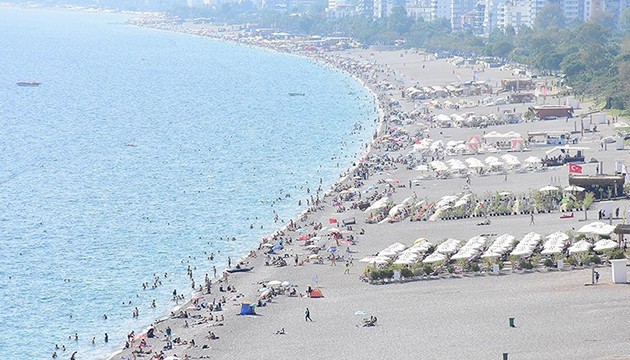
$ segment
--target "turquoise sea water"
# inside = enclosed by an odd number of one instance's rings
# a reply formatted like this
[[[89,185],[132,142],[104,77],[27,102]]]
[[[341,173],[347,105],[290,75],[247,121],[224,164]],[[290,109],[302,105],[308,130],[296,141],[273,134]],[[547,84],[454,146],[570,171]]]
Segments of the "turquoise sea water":
[[[49,359],[55,344],[66,344],[65,358],[78,349],[80,359],[99,359],[119,349],[129,331],[142,329],[175,306],[170,300],[172,291],[191,295],[185,267],[193,265],[198,285],[214,264],[221,272],[229,254],[237,258],[256,245],[260,237],[283,225],[273,221],[274,211],[286,220],[304,210],[296,202],[307,197],[306,187],[315,188],[321,177],[327,187],[351,164],[373,132],[375,115],[371,97],[358,83],[344,74],[302,58],[184,35],[122,25],[123,15],[0,8],[0,261],[0,359]],[[166,271],[169,275],[156,290],[142,290],[141,284]],[[16,81],[42,81],[39,87],[17,87]],[[138,306],[141,317],[132,320],[132,308]],[[364,125],[362,132],[352,131],[356,122]],[[304,92],[306,96],[289,97],[288,92]],[[213,262],[204,256],[204,252],[217,254]],[[105,345],[102,338],[107,331],[110,341]],[[67,337],[79,333],[78,342]],[[154,298],[158,308],[149,307]]]

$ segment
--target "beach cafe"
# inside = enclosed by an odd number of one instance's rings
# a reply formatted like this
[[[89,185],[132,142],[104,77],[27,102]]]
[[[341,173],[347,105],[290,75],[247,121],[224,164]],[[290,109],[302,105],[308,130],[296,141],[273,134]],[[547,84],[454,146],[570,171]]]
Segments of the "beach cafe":
[[[535,131],[533,132],[527,132],[528,143],[535,146],[540,145],[555,145],[555,146],[568,144],[573,142],[578,139],[570,139],[570,133],[565,131]]]
[[[545,152],[545,157],[543,160],[543,164],[546,166],[559,166],[563,165],[567,163],[582,163],[585,161],[584,150],[588,150],[590,148],[572,146],[566,145],[561,146],[557,146]]]

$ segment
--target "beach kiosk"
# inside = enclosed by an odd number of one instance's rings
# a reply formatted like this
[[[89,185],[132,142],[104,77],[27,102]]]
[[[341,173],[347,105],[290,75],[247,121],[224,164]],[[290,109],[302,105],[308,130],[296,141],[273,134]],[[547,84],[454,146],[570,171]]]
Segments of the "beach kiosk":
[[[590,149],[586,147],[580,147],[574,146],[564,145],[562,146],[557,146],[547,151],[543,160],[543,164],[546,166],[560,166],[569,163],[585,163],[585,158],[584,151]]]
[[[604,199],[616,197],[623,193],[623,190],[625,182],[625,175],[597,175],[593,176],[589,175],[569,174],[569,186],[578,186],[584,188],[586,192],[592,192],[596,199]]]

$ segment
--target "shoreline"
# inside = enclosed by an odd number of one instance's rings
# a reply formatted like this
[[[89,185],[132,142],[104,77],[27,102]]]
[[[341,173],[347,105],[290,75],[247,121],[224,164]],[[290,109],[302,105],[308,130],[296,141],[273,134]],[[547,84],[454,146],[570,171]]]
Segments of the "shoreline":
[[[265,51],[270,51],[279,54],[299,57],[325,67],[333,71],[337,71],[351,78],[362,86],[365,91],[370,95],[377,114],[375,129],[370,141],[363,143],[361,147],[361,155],[353,162],[354,164],[342,171],[328,189],[323,191],[324,198],[338,185],[348,180],[354,171],[358,169],[360,160],[365,158],[373,152],[373,146],[378,135],[382,133],[386,123],[384,106],[387,106],[379,96],[376,90],[372,87],[363,79],[344,68],[335,65],[331,60],[324,57],[316,56],[311,56],[307,53],[297,53],[284,51],[271,47],[260,44],[255,44],[236,41],[229,39],[202,35],[188,32],[185,30],[169,30],[156,27],[133,24],[125,24],[133,26],[143,27],[148,29],[201,37],[215,41],[227,43]],[[259,245],[257,249],[252,249],[247,253],[237,258],[236,264],[248,263],[253,260],[250,256],[253,251],[260,250],[260,245],[264,244],[266,239],[283,233],[289,229],[290,225],[285,225],[272,232],[258,241]],[[153,324],[147,325],[145,329],[137,335],[137,338],[145,338],[148,331],[157,323],[166,323],[172,318],[165,314],[165,317],[157,319]],[[318,212],[317,208],[309,207],[300,212],[294,219],[290,219],[290,221],[300,219]],[[170,309],[171,314],[193,305],[193,300],[186,299],[184,302]],[[112,360],[125,353],[125,348],[110,354],[107,359]],[[140,13],[140,15],[147,15],[147,13]]]
[[[277,278],[281,280],[287,277],[286,273],[283,275],[279,275],[283,273],[275,267],[264,268],[262,264],[264,260],[261,255],[256,257],[245,258],[248,263],[254,265],[256,269],[252,273],[239,274],[233,277],[230,277],[230,280],[225,282],[227,284],[236,284],[240,290],[233,293],[228,292],[218,293],[219,296],[223,295],[223,297],[227,296],[228,298],[219,302],[223,303],[225,308],[221,314],[221,318],[223,319],[223,313],[227,318],[227,320],[218,322],[216,320],[212,323],[208,324],[208,321],[199,324],[191,328],[182,325],[182,318],[172,318],[162,323],[154,328],[158,334],[158,340],[162,337],[161,335],[165,326],[171,327],[177,331],[178,337],[185,341],[190,338],[196,339],[197,345],[184,347],[183,345],[177,346],[175,347],[176,353],[180,354],[184,353],[188,354],[189,353],[193,356],[202,356],[199,354],[206,354],[209,352],[213,358],[232,358],[239,354],[241,358],[250,358],[243,354],[243,351],[231,348],[228,344],[234,344],[237,339],[228,340],[225,345],[221,344],[225,340],[217,340],[215,343],[212,339],[207,345],[214,344],[207,350],[197,347],[204,342],[203,338],[200,338],[209,326],[220,326],[211,328],[212,330],[217,331],[221,338],[237,336],[237,331],[249,328],[251,331],[252,322],[246,324],[244,320],[236,320],[235,316],[233,316],[225,311],[227,309],[232,309],[237,310],[232,306],[237,306],[245,300],[250,301],[256,301],[257,294],[256,289],[260,287],[263,284]],[[330,273],[334,268],[326,266],[326,268],[319,271],[312,270],[318,273],[311,277],[311,281],[306,281],[293,282],[294,278],[292,281],[295,286],[297,284],[300,294],[306,285],[304,284],[313,284],[322,289],[327,293],[326,296],[330,296],[332,297],[344,295],[345,297],[354,299],[359,301],[361,295],[365,296],[372,292],[376,292],[380,294],[380,296],[387,297],[388,294],[380,290],[377,291],[372,288],[365,290],[365,286],[371,287],[362,283],[356,284],[357,283],[348,284],[346,280],[340,280],[340,276]],[[334,208],[329,201],[337,198],[337,196],[332,196],[339,194],[341,187],[344,186],[344,182],[348,182],[349,178],[359,167],[359,160],[355,167],[351,167],[340,174],[339,179],[332,184],[330,190],[323,191],[323,200],[321,208],[319,205],[312,212],[310,208],[306,210],[296,218],[296,223],[305,228],[310,232],[319,236],[319,231],[309,230],[312,225],[313,229],[317,228],[318,220],[320,229],[321,231],[322,222],[326,223],[326,229],[336,227],[328,225],[335,225],[333,224],[329,224],[325,221],[329,216],[333,216],[336,218],[339,216],[347,216],[345,215],[336,215]],[[449,221],[439,221],[431,225],[435,228],[431,230],[425,229],[424,231],[432,235],[426,237],[436,240],[436,234],[444,233],[451,234],[455,233],[464,238],[463,234],[476,231],[474,227],[469,227],[475,223],[470,220],[465,221],[461,220],[457,223],[453,223]],[[308,267],[319,266],[308,262],[304,253],[297,254],[301,249],[291,242],[299,243],[296,239],[291,238],[297,233],[298,225],[293,226],[287,225],[269,235],[273,238],[268,241],[269,245],[273,240],[282,239],[290,239],[292,240],[287,240],[287,245],[285,250],[285,254],[291,254],[288,258],[289,262],[290,262],[294,255],[303,255],[305,258],[304,268]],[[376,249],[384,247],[383,240],[391,242],[395,240],[389,233],[393,230],[383,228],[379,230],[376,226],[380,225],[360,225],[357,221],[357,227],[365,226],[368,229],[367,233],[370,234],[369,239],[374,240],[381,237],[381,243],[383,246],[375,244],[368,245],[366,250],[363,245],[368,236],[361,236],[357,233],[353,233],[359,240],[362,250],[354,251],[354,253],[363,253],[364,255],[372,253]],[[287,297],[285,301],[283,297],[279,296],[265,299],[266,306],[277,307],[275,304],[281,303],[289,309],[273,310],[269,308],[271,315],[279,318],[279,322],[283,324],[292,324],[290,325],[286,325],[289,331],[299,333],[303,335],[303,331],[296,328],[290,328],[287,326],[295,326],[294,321],[287,319],[286,313],[295,313],[296,308],[295,304],[290,304],[292,300]],[[546,232],[550,230],[549,229],[558,227],[558,220],[553,217],[556,215],[537,215],[537,221],[543,222],[543,226],[535,230],[542,232],[544,228]],[[365,154],[366,155],[361,156],[361,159],[372,154],[382,154],[383,150],[380,146],[378,135],[370,142]],[[498,222],[505,222],[506,225],[497,225],[505,231],[506,226],[509,228],[514,229],[516,224],[522,221],[523,216],[516,215],[508,219],[499,219]],[[269,337],[265,337],[261,335],[252,341],[255,344],[259,344],[262,342],[285,343],[285,337],[282,336],[274,338],[273,336]],[[380,90],[377,95],[377,91],[367,87],[379,104],[383,105],[388,93],[386,89],[385,91]],[[385,111],[388,107],[384,106],[377,107],[383,112],[378,115],[382,116],[380,124],[377,131],[377,134],[382,134],[384,128],[387,123]],[[299,302],[304,303],[308,302],[309,306],[315,309],[322,314],[330,316],[324,308],[309,301],[311,299],[307,298],[299,297]],[[410,225],[401,223],[397,228],[398,237],[397,235],[396,238],[402,238],[401,233],[407,233],[411,230],[413,230]],[[417,288],[421,286],[443,287],[438,285],[429,285],[420,280],[419,284],[406,284],[402,286],[406,286],[409,285],[408,288]],[[376,308],[373,312],[377,314],[383,313],[388,310],[373,303],[369,306]],[[336,322],[329,317],[327,321],[331,321],[330,327],[333,329],[342,329],[342,325]],[[353,296],[344,292],[346,285],[350,289],[358,290],[360,294]],[[492,179],[488,178],[486,180],[491,187],[501,186],[499,181],[498,183],[494,177]],[[457,230],[449,228],[457,224],[461,224],[462,222],[467,226],[466,230]],[[205,313],[205,310],[202,306],[201,308],[190,309],[191,314],[198,314]],[[159,351],[161,342],[161,341],[157,342],[151,342],[152,350]],[[366,185],[358,188],[363,191],[368,184],[373,184],[377,181],[373,178],[366,182]],[[377,179],[380,177],[382,181],[390,172],[389,171],[383,171],[380,176],[373,176]],[[182,305],[182,309],[188,309],[192,307],[193,303],[189,301]],[[430,129],[430,131],[432,136],[437,136],[438,130]],[[205,298],[208,304],[214,295],[206,295]],[[404,293],[400,295],[404,298],[409,299],[410,294]],[[442,192],[447,191],[453,192],[453,190],[449,190],[447,185],[441,190]],[[270,328],[266,327],[265,333],[273,334]],[[405,236],[407,240],[403,242],[407,244],[413,239]],[[440,80],[435,80],[441,83],[448,83],[444,78]],[[335,67],[331,64],[324,59],[324,63],[328,66]],[[337,60],[343,59],[340,56],[331,54],[330,57],[338,56]],[[216,294],[216,288],[217,284],[215,283],[213,287],[214,294]],[[463,181],[458,182],[454,180],[448,182],[462,184]],[[579,223],[574,220],[570,223],[574,226]],[[256,277],[258,281],[252,283],[252,277]],[[279,51],[267,48],[267,50],[288,53],[285,51]],[[124,352],[118,352],[114,357],[126,353]],[[304,270],[296,266],[294,271]],[[265,269],[262,274],[256,271],[261,269]],[[406,178],[401,180],[402,184],[406,184]],[[245,46],[256,46],[246,42]],[[397,293],[405,290],[391,290]],[[575,274],[565,276],[575,278]],[[277,328],[280,326],[274,323],[272,326]],[[414,177],[412,173],[409,179],[411,186],[411,178]],[[328,242],[331,241],[330,234],[328,234]],[[265,322],[265,318],[263,315],[263,319],[258,322]],[[264,240],[260,244],[261,246],[266,243]],[[365,88],[366,84],[359,80]],[[455,134],[459,133],[459,131],[451,131]],[[336,225],[339,229],[340,225],[338,221]],[[357,349],[353,345],[348,348]],[[396,169],[391,170],[391,174],[394,173]],[[396,197],[396,191],[394,191],[393,197]],[[467,279],[468,282],[475,281],[471,279]],[[260,246],[259,249],[254,251],[260,252],[261,248]],[[356,272],[356,268],[352,268],[353,272]],[[340,281],[343,281],[344,285],[340,285]],[[289,342],[294,341],[293,339],[288,339]],[[365,56],[369,51],[360,56]],[[294,267],[289,264],[289,269]],[[399,57],[403,58],[403,52]],[[442,131],[439,131],[439,135],[442,135]],[[367,299],[367,300],[371,299],[369,294]],[[212,310],[208,314],[213,315]],[[284,314],[278,314],[278,312],[284,312]],[[293,55],[300,56],[299,54],[291,54]],[[202,331],[199,327],[205,328]],[[453,70],[453,75],[455,75],[455,70]],[[356,215],[356,211],[351,213]],[[350,245],[348,245],[347,249],[350,249]],[[264,306],[261,311],[265,311]],[[433,197],[438,194],[432,194]],[[386,287],[377,287],[380,288],[388,288]],[[243,288],[249,289],[244,291]],[[325,334],[318,333],[322,336]],[[157,347],[153,346],[158,343]],[[406,64],[402,64],[403,68]],[[406,74],[402,74],[403,78]],[[393,109],[389,108],[389,112]],[[519,184],[516,188],[520,188]],[[399,192],[403,192],[402,188]],[[375,195],[379,195],[378,191]],[[313,336],[312,332],[309,336]],[[227,348],[223,347],[227,344]],[[287,253],[286,249],[290,250]],[[472,289],[467,290],[472,292]],[[322,212],[320,208],[324,209]],[[495,225],[493,223],[493,230]],[[333,312],[336,310],[329,310]],[[255,348],[257,346],[251,345]],[[216,312],[213,313],[217,316]],[[223,329],[222,333],[219,332]],[[275,340],[279,337],[278,341]],[[541,176],[535,176],[539,178]],[[213,305],[215,302],[213,299]],[[237,328],[234,330],[231,328]],[[325,55],[323,58],[326,59]],[[380,184],[380,179],[378,183]],[[379,300],[371,300],[375,301]]]

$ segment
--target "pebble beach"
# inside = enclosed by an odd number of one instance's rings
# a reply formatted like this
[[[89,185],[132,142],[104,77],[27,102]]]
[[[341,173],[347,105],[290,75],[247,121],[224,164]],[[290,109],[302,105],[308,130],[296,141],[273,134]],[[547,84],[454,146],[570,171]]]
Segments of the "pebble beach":
[[[313,189],[308,211],[291,219],[283,219],[285,226],[261,240],[261,245],[240,259],[233,257],[230,266],[253,267],[252,271],[231,273],[212,280],[212,288],[202,287],[199,297],[176,308],[171,315],[150,325],[155,337],[133,336],[128,347],[110,358],[115,359],[149,358],[274,359],[312,358],[485,359],[611,359],[630,359],[625,316],[630,287],[613,283],[609,264],[597,265],[602,278],[592,286],[590,266],[567,266],[560,269],[539,267],[529,270],[504,267],[498,274],[487,271],[451,273],[445,271],[400,282],[372,283],[365,278],[366,263],[358,261],[398,242],[410,247],[417,238],[425,238],[437,245],[449,237],[465,241],[480,234],[492,238],[505,233],[519,238],[532,231],[545,236],[558,231],[572,232],[597,218],[598,202],[586,213],[580,212],[520,213],[491,217],[488,225],[477,225],[485,219],[474,217],[446,221],[435,217],[424,220],[368,221],[373,214],[357,207],[362,200],[372,203],[385,196],[394,204],[401,204],[408,198],[433,204],[445,196],[505,192],[518,196],[549,185],[568,187],[568,166],[450,176],[429,176],[416,168],[433,160],[418,157],[416,145],[429,138],[435,142],[463,141],[495,131],[520,133],[552,131],[572,132],[587,159],[595,158],[603,163],[582,163],[583,174],[614,173],[614,161],[627,158],[627,151],[602,145],[602,139],[615,134],[619,118],[594,111],[589,103],[582,103],[572,118],[528,121],[484,127],[437,127],[435,116],[471,113],[483,116],[508,112],[523,115],[531,105],[561,104],[582,99],[557,94],[556,79],[537,79],[535,84],[549,88],[551,94],[528,103],[489,103],[486,98],[500,98],[501,80],[515,78],[510,69],[470,65],[449,59],[438,59],[421,51],[366,49],[297,53],[351,73],[374,93],[381,114],[379,131],[356,166],[340,174],[340,180],[330,189]],[[427,106],[431,99],[417,100],[401,95],[410,87],[446,86],[472,80],[482,82],[494,89],[485,95],[449,96],[438,101],[466,104],[466,108]],[[522,162],[528,157],[544,157],[553,146],[527,146],[519,151],[509,151]],[[435,160],[485,158],[490,154],[435,154]],[[284,45],[240,40],[246,44],[285,51]],[[254,303],[257,315],[239,315],[242,303]],[[590,128],[595,118],[599,131],[575,132],[587,121]],[[233,34],[203,33],[208,36],[236,42]],[[270,281],[287,282],[291,285],[271,291]],[[322,298],[309,298],[307,288],[322,290]],[[360,194],[346,201],[340,194],[350,189]],[[625,213],[629,201],[622,199],[613,203]],[[371,315],[378,319],[374,326],[362,326]],[[212,273],[212,269],[195,269],[196,274]],[[330,261],[331,247],[340,258]],[[492,155],[499,157],[509,153],[501,149]],[[168,29],[198,33],[197,29]],[[313,322],[304,318],[307,307]],[[612,225],[626,221],[618,216]],[[221,311],[210,311],[221,302]],[[275,244],[283,245],[269,254]],[[512,317],[516,326],[508,326]]]

